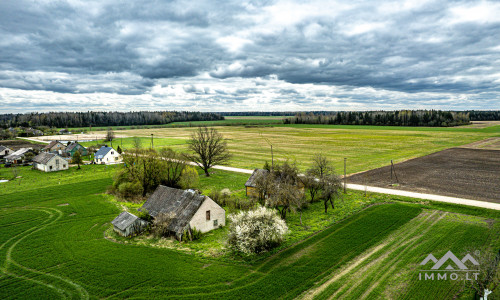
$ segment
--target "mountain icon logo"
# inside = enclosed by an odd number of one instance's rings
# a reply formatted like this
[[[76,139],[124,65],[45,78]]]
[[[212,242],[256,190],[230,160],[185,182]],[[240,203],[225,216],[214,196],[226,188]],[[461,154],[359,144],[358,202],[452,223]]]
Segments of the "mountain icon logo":
[[[469,254],[465,255],[465,256],[461,261],[449,250],[442,258],[438,260],[430,253],[419,265],[426,265],[430,261],[435,262],[431,269],[432,270],[439,270],[443,265],[448,264],[445,268],[447,270],[456,270],[448,261],[450,261],[455,264],[456,267],[461,270],[468,270],[467,266],[464,263],[469,262],[478,267],[479,263]]]

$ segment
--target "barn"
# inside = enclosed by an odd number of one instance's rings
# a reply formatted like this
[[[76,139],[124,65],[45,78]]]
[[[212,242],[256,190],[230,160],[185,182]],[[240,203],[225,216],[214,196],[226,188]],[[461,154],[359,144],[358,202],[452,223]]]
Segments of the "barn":
[[[123,212],[111,222],[114,227],[114,231],[123,236],[129,236],[137,234],[141,232],[148,226],[148,222],[128,212]]]
[[[69,168],[69,163],[63,158],[57,154],[51,153],[41,153],[33,158],[33,168],[46,172],[66,170]]]
[[[8,155],[12,152],[14,152],[11,149],[5,146],[0,145],[0,158],[4,158],[3,157]]]
[[[172,219],[167,229],[174,234],[180,241],[184,232],[189,232],[194,228],[202,232],[207,232],[225,225],[225,210],[208,197],[200,194],[193,190],[183,190],[160,185],[139,210],[146,210],[154,218],[161,214],[168,214]]]
[[[268,170],[264,169],[255,169],[245,184],[246,192],[246,196],[257,197],[259,196],[256,187],[256,182],[255,184],[256,179],[260,176],[266,176],[269,172]]]
[[[5,161],[10,163],[19,164],[25,162],[26,158],[26,154],[31,153],[33,153],[33,149],[31,148],[22,148],[4,157]]]

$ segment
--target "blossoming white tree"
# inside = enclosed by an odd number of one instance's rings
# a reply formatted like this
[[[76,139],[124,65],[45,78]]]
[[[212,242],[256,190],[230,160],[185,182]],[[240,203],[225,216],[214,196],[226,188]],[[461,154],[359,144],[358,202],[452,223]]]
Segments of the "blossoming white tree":
[[[258,253],[270,250],[280,244],[283,240],[285,235],[289,230],[284,220],[279,217],[274,210],[260,207],[250,211],[243,211],[237,214],[229,216],[230,222],[228,244],[234,250],[248,254]]]

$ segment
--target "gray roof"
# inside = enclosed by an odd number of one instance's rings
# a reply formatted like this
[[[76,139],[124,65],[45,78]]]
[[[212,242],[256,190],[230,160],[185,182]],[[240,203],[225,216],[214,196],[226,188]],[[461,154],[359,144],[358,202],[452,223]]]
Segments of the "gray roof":
[[[119,215],[111,222],[114,226],[123,231],[124,230],[129,226],[133,224],[136,221],[141,219],[138,217],[128,212],[123,212]]]
[[[49,153],[40,153],[40,154],[36,156],[33,158],[33,162],[41,164],[47,164],[50,160],[56,156],[58,156],[57,154]]]
[[[269,171],[265,169],[255,169],[252,174],[249,178],[245,184],[246,187],[255,187],[255,181],[258,176],[262,175],[266,175]]]
[[[67,146],[65,150],[68,152],[72,150],[76,147],[79,146],[84,149],[86,148],[84,147],[78,143],[76,142],[74,142]]]
[[[5,146],[0,145],[0,151],[2,151],[7,150],[5,149],[11,150],[11,149]]]
[[[114,150],[112,147],[109,147],[103,146],[96,152],[94,157],[97,159],[102,159],[109,151]]]
[[[28,152],[32,150],[31,148],[22,148],[18,150],[9,155],[5,156],[5,159],[10,160],[15,160],[24,157],[24,155]]]
[[[170,214],[174,218],[167,229],[181,235],[192,218],[202,204],[208,197],[199,194],[193,190],[183,190],[160,185],[144,204],[140,209],[146,209],[151,216],[155,217],[162,213]]]

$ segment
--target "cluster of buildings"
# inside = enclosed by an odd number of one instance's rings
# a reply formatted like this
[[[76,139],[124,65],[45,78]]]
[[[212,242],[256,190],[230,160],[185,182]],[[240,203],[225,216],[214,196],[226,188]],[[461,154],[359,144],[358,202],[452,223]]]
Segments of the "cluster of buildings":
[[[77,151],[83,156],[86,156],[90,154],[87,148],[86,148],[77,142],[69,142],[67,145],[60,141],[52,141],[39,151],[32,148],[20,148],[15,151],[6,146],[0,145],[0,160],[4,162],[7,167],[14,165],[33,165],[33,168],[46,172],[59,171],[69,169],[69,163]],[[114,164],[122,162],[122,157],[113,147],[103,146],[95,153],[92,163],[99,164]]]

